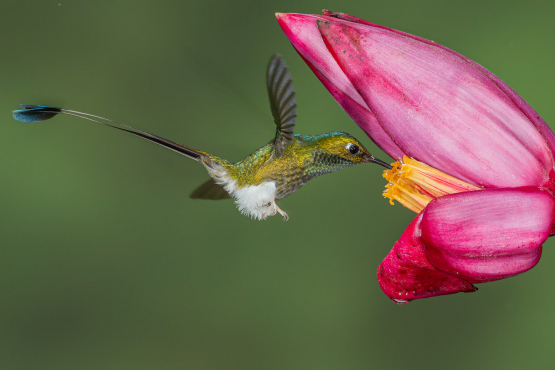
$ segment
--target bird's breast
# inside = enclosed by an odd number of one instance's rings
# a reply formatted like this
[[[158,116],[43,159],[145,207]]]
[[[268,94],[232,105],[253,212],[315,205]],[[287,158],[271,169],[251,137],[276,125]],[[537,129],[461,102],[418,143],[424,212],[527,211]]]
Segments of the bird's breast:
[[[297,190],[309,180],[306,177],[306,159],[298,156],[283,156],[276,160],[266,163],[259,168],[255,176],[256,183],[267,182],[274,182],[276,185],[276,199],[281,199],[286,196],[291,194]]]

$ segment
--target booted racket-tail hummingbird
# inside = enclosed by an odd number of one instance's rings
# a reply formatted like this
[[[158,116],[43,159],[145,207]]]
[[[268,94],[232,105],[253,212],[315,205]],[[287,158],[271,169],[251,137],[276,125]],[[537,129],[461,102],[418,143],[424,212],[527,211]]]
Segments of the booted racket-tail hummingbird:
[[[345,132],[337,131],[311,136],[294,134],[296,115],[296,99],[292,79],[285,63],[279,54],[275,54],[270,61],[267,70],[267,87],[272,114],[277,128],[274,139],[244,159],[236,163],[231,163],[226,160],[199,150],[188,147],[115,121],[86,113],[48,106],[28,105],[19,105],[24,109],[13,111],[13,116],[17,121],[28,123],[44,121],[60,114],[72,115],[125,131],[165,147],[197,161],[207,169],[211,179],[200,186],[191,194],[191,198],[216,200],[220,199],[233,198],[239,210],[244,214],[260,220],[279,213],[287,220],[288,216],[275,202],[293,193],[313,178],[361,163],[376,163],[387,168],[392,166],[372,156],[357,139]]]

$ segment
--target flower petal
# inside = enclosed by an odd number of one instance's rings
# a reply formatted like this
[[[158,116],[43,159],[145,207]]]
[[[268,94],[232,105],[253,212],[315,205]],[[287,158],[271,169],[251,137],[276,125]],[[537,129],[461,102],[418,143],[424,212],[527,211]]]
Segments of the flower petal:
[[[463,292],[472,292],[477,289],[470,283],[458,277],[447,274],[435,268],[427,259],[424,247],[418,238],[421,216],[417,216],[407,228],[378,268],[377,277],[383,292],[395,302],[401,304],[416,299]]]
[[[555,208],[555,201],[550,190],[535,188],[520,188],[518,189],[495,189],[461,193],[441,197],[431,202],[421,214],[422,219],[420,241],[425,246],[428,259],[436,268],[449,274],[454,275],[473,283],[488,282],[516,275],[526,271],[535,266],[541,257],[542,245],[549,235]]]
[[[545,186],[549,181],[548,171],[552,169],[551,154],[542,135],[512,100],[505,94],[483,73],[458,56],[434,45],[425,43],[384,29],[348,22],[334,22],[318,20],[317,23],[328,48],[354,86],[361,95],[384,129],[406,154],[467,182],[486,187]]]
[[[526,116],[535,126],[545,139],[552,154],[555,148],[555,133],[530,105],[503,81],[481,65],[450,49],[434,42],[423,38],[400,31],[381,26],[350,15],[344,13],[334,12],[323,10],[323,15],[326,16],[341,19],[374,27],[386,29],[399,35],[408,37],[421,42],[435,46],[462,59],[468,63],[486,76],[504,93],[510,98],[513,102]]]
[[[333,20],[333,18],[298,14],[289,14],[277,13],[276,17],[283,30],[303,59],[341,106],[349,115],[374,141],[378,146],[393,158],[403,157],[403,152],[385,132],[374,115],[368,108],[365,103],[329,52],[323,41],[315,22],[316,19]]]
[[[340,13],[325,12],[324,16],[293,14],[281,14],[278,18],[282,27],[296,49],[311,67],[347,96],[373,113],[386,135],[375,135],[371,132],[383,133],[378,129],[366,130],[377,143],[393,157],[399,157],[398,148],[406,155],[428,164],[462,180],[485,187],[547,186],[555,190],[551,148],[555,148],[555,135],[533,109],[509,87],[483,67],[444,47],[427,40],[383,27]],[[357,119],[349,105],[341,104],[362,128],[368,127],[368,123]],[[321,32],[320,39],[315,31],[316,22]],[[322,39],[328,49],[327,53],[322,46]]]
[[[276,17],[282,29],[293,45],[306,62],[313,66],[327,79],[332,82],[335,86],[362,106],[367,106],[345,74],[341,72],[340,67],[329,52],[315,23],[316,20],[322,20],[333,21],[334,18],[323,16],[313,15],[277,13]]]

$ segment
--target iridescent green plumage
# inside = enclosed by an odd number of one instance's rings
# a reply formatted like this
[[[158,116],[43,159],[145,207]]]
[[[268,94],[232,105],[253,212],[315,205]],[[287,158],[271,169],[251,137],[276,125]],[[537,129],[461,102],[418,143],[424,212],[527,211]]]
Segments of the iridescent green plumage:
[[[318,135],[310,136],[295,134],[290,145],[286,146],[281,157],[277,158],[273,140],[244,159],[236,163],[230,163],[215,156],[208,156],[214,161],[221,164],[225,169],[230,177],[236,181],[239,188],[250,186],[256,186],[269,181],[275,182],[277,190],[276,201],[293,193],[310,180],[324,174],[334,172],[353,165],[366,162],[372,157],[356,139],[347,133],[337,131]],[[345,147],[350,143],[359,146],[360,150],[358,155],[351,155]],[[216,196],[203,198],[207,199],[224,199]]]

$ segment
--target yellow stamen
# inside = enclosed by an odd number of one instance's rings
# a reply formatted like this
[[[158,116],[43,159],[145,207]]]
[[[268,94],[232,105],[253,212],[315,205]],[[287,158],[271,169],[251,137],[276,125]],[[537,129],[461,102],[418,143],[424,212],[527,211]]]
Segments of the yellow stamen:
[[[467,183],[423,163],[405,156],[392,164],[392,169],[384,171],[383,176],[388,182],[386,189],[383,193],[384,197],[389,198],[392,205],[395,199],[404,206],[417,213],[421,212],[431,200],[441,196],[466,191],[480,190],[481,188]]]

